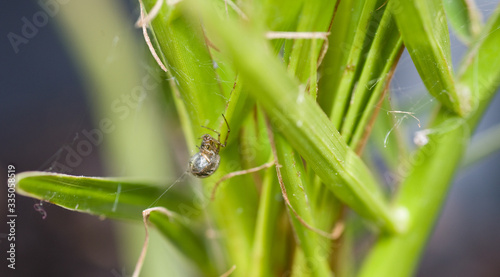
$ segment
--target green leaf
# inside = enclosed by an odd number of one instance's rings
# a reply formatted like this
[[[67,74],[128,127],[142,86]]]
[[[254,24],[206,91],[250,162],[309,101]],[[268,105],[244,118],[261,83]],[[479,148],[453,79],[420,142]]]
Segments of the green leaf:
[[[258,17],[263,16],[262,21],[265,22],[265,27],[272,31],[293,31],[297,26],[297,20],[303,6],[307,0],[288,1],[284,0],[267,0],[265,1],[252,1],[254,8],[254,16]],[[283,40],[275,40],[275,42],[281,42],[277,44],[282,46]],[[260,24],[260,22],[256,22],[256,24]],[[275,49],[278,51],[281,49]]]
[[[43,172],[23,172],[18,175],[17,192],[22,195],[32,197],[55,204],[64,208],[80,212],[87,213],[102,217],[142,221],[142,211],[152,206],[162,206],[177,213],[175,218],[170,218],[163,214],[156,212],[152,212],[149,219],[155,224],[163,235],[184,255],[196,264],[201,270],[209,275],[215,275],[205,244],[203,232],[195,233],[195,224],[188,224],[185,211],[186,203],[190,203],[191,199],[173,189],[164,194],[165,189],[135,182],[104,178],[75,176]]]
[[[408,174],[404,179],[396,201],[397,205],[404,207],[401,214],[410,218],[409,230],[405,233],[398,235],[383,235],[377,241],[361,270],[360,276],[410,276],[418,262],[421,253],[447,194],[450,182],[456,169],[459,164],[463,151],[466,147],[469,135],[469,129],[464,119],[449,115],[442,119],[441,123],[432,127],[433,133],[429,136],[429,143],[418,150],[407,163],[413,166],[408,172],[399,169],[398,174]],[[446,162],[443,162],[443,157],[446,157]]]
[[[180,3],[173,5],[164,3],[158,14],[151,23],[152,29],[165,62],[173,79],[172,84],[179,94],[173,96],[178,100],[177,107],[183,119],[183,127],[191,154],[197,152],[195,139],[208,131],[201,126],[209,127],[220,132],[224,141],[228,129],[220,115],[226,113],[233,134],[237,134],[239,126],[254,102],[248,99],[246,91],[243,86],[244,81],[238,80],[234,89],[236,78],[231,60],[219,53],[218,44],[210,39],[210,30],[203,28],[199,21],[191,21],[178,11],[187,3]],[[197,195],[194,205],[209,208],[215,220],[217,226],[223,234],[222,244],[227,246],[224,253],[230,265],[236,264],[241,272],[245,272],[249,265],[253,235],[257,202],[257,192],[250,176],[238,177],[227,181],[224,188],[210,207],[210,191],[214,182],[226,173],[242,169],[240,156],[232,136],[227,146],[220,151],[221,161],[219,169],[209,178],[203,180],[205,194]],[[150,11],[156,0],[144,1],[146,10]],[[224,5],[219,5],[217,12],[223,12]]]
[[[343,137],[353,149],[359,149],[363,136],[368,135],[366,129],[374,115],[375,110],[379,108],[383,96],[392,77],[392,73],[402,52],[402,40],[397,29],[393,16],[388,9],[374,12],[379,23],[373,41],[368,51],[365,63],[362,67],[361,72],[352,91],[349,107],[340,131]],[[376,25],[373,22],[370,26]]]
[[[470,0],[444,0],[443,4],[447,15],[448,21],[455,32],[458,38],[467,44],[470,44],[477,36],[480,33],[482,25],[481,20],[481,15],[475,4],[475,2]]]
[[[200,137],[206,130],[200,126],[205,126],[215,129],[219,129],[219,123],[223,121],[220,115],[224,112],[224,105],[226,101],[226,96],[218,80],[212,57],[205,41],[204,33],[199,23],[189,22],[179,14],[178,5],[163,4],[158,14],[151,22],[153,32],[160,49],[160,56],[174,80],[173,81],[186,110],[189,120],[184,123],[191,126],[184,126],[185,130],[191,128],[194,134],[193,139]],[[150,11],[157,1],[153,0],[143,0],[146,10]],[[193,151],[195,141],[188,141],[188,146]]]
[[[478,134],[474,137],[470,146],[467,150],[462,166],[465,167],[470,166],[482,160],[487,157],[500,151],[500,125],[496,125]]]
[[[241,164],[241,159],[240,154],[237,150],[239,146],[235,143],[221,150],[221,163],[219,169],[210,177],[204,180],[204,194],[195,205],[200,205],[209,209],[211,217],[215,219],[221,238],[221,245],[223,245],[227,255],[228,261],[227,267],[234,265],[238,266],[239,272],[234,274],[243,276],[243,273],[248,271],[251,266],[251,252],[254,236],[259,196],[254,180],[251,175],[243,175],[228,179],[220,187],[214,201],[210,201],[210,194],[215,182],[219,180],[226,174],[244,169]]]
[[[104,168],[112,176],[142,177],[162,179],[172,175],[170,170],[173,164],[166,141],[164,118],[157,111],[157,93],[163,83],[163,71],[160,78],[159,67],[145,69],[144,65],[149,63],[149,59],[143,59],[144,51],[141,50],[136,31],[132,28],[130,18],[124,16],[119,2],[95,2],[84,1],[69,5],[53,18],[62,39],[65,43],[82,79],[89,98],[91,116],[94,128],[88,132],[79,132],[78,141],[74,141],[76,146],[82,139],[92,143],[91,150],[99,149]],[[75,166],[61,161],[54,171],[68,173],[72,173]],[[81,14],[93,14],[94,20],[90,21]],[[97,29],[103,31],[96,36]],[[115,39],[115,43],[109,43]]]
[[[332,18],[336,1],[313,1],[305,1],[298,18],[296,32],[327,32]],[[305,83],[310,77],[310,60],[317,60],[322,50],[323,40],[301,39],[297,39],[293,41],[293,46],[290,57],[288,68],[291,73],[296,76],[300,83]],[[314,41],[315,46],[312,50],[313,41]]]
[[[299,88],[298,84],[292,80],[281,63],[270,53],[269,48],[262,34],[249,30],[233,20],[222,20],[213,9],[209,3],[202,1],[189,1],[185,10],[191,14],[196,21],[200,13],[206,26],[216,36],[212,39],[227,53],[231,56],[240,74],[249,82],[250,94],[263,106],[270,117],[274,128],[279,131],[307,162],[322,179],[329,188],[342,200],[359,213],[372,219],[377,223],[394,232],[401,229],[401,222],[397,222],[375,179],[359,157],[351,150],[347,146],[328,118],[312,98]]]
[[[474,108],[475,112],[469,119],[475,122],[479,120],[482,113],[489,103],[488,99],[493,96],[500,84],[500,58],[498,54],[498,48],[500,44],[500,33],[498,30],[500,27],[500,6],[498,6],[486,24],[475,42],[471,46],[468,52],[465,56],[459,68],[457,76],[458,81],[457,86],[461,94],[471,94],[475,104]]]
[[[307,175],[301,159],[281,135],[275,133],[275,142],[278,162],[281,166],[280,169],[284,186],[286,188],[287,196],[294,211],[288,208],[290,218],[293,224],[298,243],[303,251],[305,260],[308,267],[306,271],[312,271],[312,276],[331,276],[331,271],[327,262],[328,252],[328,242],[322,241],[326,239],[319,236],[316,232],[309,229],[300,222],[295,215],[295,211],[305,223],[314,228],[317,226],[306,194],[306,190],[309,185],[307,181]],[[323,232],[328,233],[329,230]]]
[[[394,236],[381,236],[374,246],[362,267],[360,276],[411,276],[416,266],[425,244],[437,219],[454,173],[458,166],[472,130],[476,127],[481,116],[487,108],[500,84],[500,69],[494,66],[495,62],[499,62],[500,58],[495,54],[500,42],[500,7],[499,5],[483,30],[478,40],[469,51],[461,66],[462,71],[459,81],[461,89],[466,89],[477,98],[478,105],[467,119],[452,115],[444,108],[440,109],[438,115],[431,125],[428,143],[418,150],[416,154],[410,156],[410,162],[412,166],[405,177],[396,201],[398,205],[406,208],[410,221],[409,229],[406,233]],[[442,157],[446,157],[445,163]]]
[[[274,167],[267,169],[263,182],[262,192],[258,209],[254,242],[252,250],[252,259],[251,264],[253,265],[250,269],[247,276],[253,277],[264,276],[271,276],[276,262],[277,258],[272,255],[273,247],[275,242],[276,236],[283,236],[283,234],[277,234],[277,224],[279,212],[281,211],[282,203],[281,195],[278,182],[276,176],[276,171]]]
[[[158,211],[150,211],[149,221],[151,222],[157,227],[161,234],[165,236],[177,249],[191,261],[195,263],[206,276],[216,276],[217,273],[214,267],[215,265],[212,260],[213,256],[210,255],[207,247],[208,243],[204,240],[205,236],[202,232],[196,233],[192,231],[192,227],[187,224],[182,218],[175,214],[170,217]]]
[[[335,127],[340,130],[348,107],[352,92],[354,88],[362,67],[365,61],[366,55],[374,37],[372,31],[373,25],[377,26],[380,16],[383,12],[375,10],[381,5],[380,1],[374,0],[366,1],[341,1],[335,16],[332,27],[332,33],[329,52],[326,58],[324,68],[326,75],[322,78],[326,79],[320,99],[327,112],[332,120]],[[330,98],[331,94],[335,98]]]
[[[106,178],[75,176],[45,172],[32,171],[20,173],[17,180],[17,191],[19,194],[31,197],[52,203],[67,209],[95,215],[123,219],[142,220],[142,211],[153,204],[166,207],[170,210],[177,211],[182,202],[189,201],[184,195],[174,190],[170,190],[161,197],[160,197],[166,189],[155,186],[143,184],[136,182]]]
[[[463,91],[457,91],[454,81],[450,50],[449,34],[444,9],[441,0],[416,1],[402,0],[389,1],[389,7],[395,16],[397,24],[403,38],[404,43],[410,55],[421,78],[430,94],[435,97],[448,108],[464,118],[471,110],[472,102],[471,95]]]

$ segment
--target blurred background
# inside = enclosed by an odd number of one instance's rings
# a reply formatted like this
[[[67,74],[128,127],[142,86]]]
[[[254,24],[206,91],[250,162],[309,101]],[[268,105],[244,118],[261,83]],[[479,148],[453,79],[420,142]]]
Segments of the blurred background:
[[[176,169],[183,168],[187,159],[181,132],[176,127],[175,111],[162,109],[155,101],[166,101],[162,94],[165,78],[151,62],[140,31],[133,26],[140,13],[136,1],[92,1],[50,0],[37,2],[8,0],[0,2],[0,174],[2,195],[6,195],[7,164],[15,165],[17,173],[30,170],[56,171],[75,175],[98,176],[128,176],[162,180],[176,179]],[[139,253],[144,234],[143,227],[73,212],[45,203],[46,218],[34,207],[41,202],[17,195],[16,256],[16,270],[7,270],[7,261],[2,257],[0,276],[130,276]],[[421,262],[417,276],[500,276],[500,153],[493,153],[484,160],[462,169],[457,175],[440,219]],[[401,58],[392,85],[392,96],[408,110],[417,113],[432,104],[406,51]],[[168,263],[178,262],[167,244],[155,239],[156,249],[148,251],[148,263],[158,271],[169,270]],[[69,154],[87,134],[99,129],[105,136],[104,142],[95,144],[81,160],[68,160]],[[478,129],[478,134],[500,123],[500,97],[497,96]],[[467,48],[453,36],[451,41],[454,66],[458,64]],[[475,1],[486,19],[497,4],[490,1]],[[3,257],[7,248],[5,223],[0,226],[0,246]],[[5,219],[6,196],[0,198],[0,211]],[[404,123],[416,125],[409,119]]]

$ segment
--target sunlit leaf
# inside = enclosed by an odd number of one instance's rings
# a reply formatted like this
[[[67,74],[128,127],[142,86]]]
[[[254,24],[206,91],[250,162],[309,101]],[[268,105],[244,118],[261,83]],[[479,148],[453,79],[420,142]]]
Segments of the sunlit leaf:
[[[428,142],[415,153],[410,161],[411,167],[406,171],[398,171],[404,178],[396,200],[398,204],[406,209],[410,222],[408,231],[404,234],[397,236],[381,236],[375,244],[362,268],[360,276],[410,276],[414,271],[421,254],[439,215],[455,171],[458,168],[472,131],[476,128],[480,118],[490,103],[494,93],[500,85],[500,69],[495,65],[500,59],[495,50],[500,44],[500,5],[489,20],[479,37],[467,54],[461,66],[461,73],[459,81],[463,89],[468,89],[477,99],[477,105],[470,116],[466,119],[453,115],[445,108],[440,108],[439,112],[427,132]],[[405,248],[412,251],[400,251]]]
[[[45,172],[24,172],[18,175],[17,184],[17,191],[19,194],[43,200],[71,210],[102,216],[123,219],[142,220],[142,211],[147,208],[153,205],[166,207],[171,210],[175,211],[179,210],[179,205],[185,201],[189,201],[186,196],[174,190],[170,190],[161,197],[166,188],[156,186],[143,184],[139,182],[135,182],[106,178],[75,176]]]
[[[472,102],[471,95],[463,91],[457,91],[455,85],[450,50],[450,39],[445,12],[441,0],[417,1],[395,0],[389,2],[389,7],[394,15],[405,45],[421,78],[430,94],[431,94],[447,107],[459,115],[464,116],[468,114],[471,110]]]
[[[468,44],[474,40],[480,32],[482,23],[481,22],[481,15],[476,6],[474,0],[444,0],[443,3],[447,16],[449,22],[458,37],[463,41]]]
[[[328,118],[312,98],[299,88],[298,84],[292,80],[282,65],[271,53],[263,37],[242,27],[236,22],[232,21],[226,22],[219,18],[209,3],[201,1],[191,1],[190,9],[185,9],[196,16],[201,12],[205,23],[205,27],[217,35],[216,40],[223,50],[230,54],[241,75],[250,82],[252,96],[261,103],[270,117],[274,126],[304,158],[335,194],[357,212],[372,219],[389,230],[395,231],[400,229],[399,223],[395,221],[392,211],[389,207],[375,179],[361,159],[351,150],[347,146]]]

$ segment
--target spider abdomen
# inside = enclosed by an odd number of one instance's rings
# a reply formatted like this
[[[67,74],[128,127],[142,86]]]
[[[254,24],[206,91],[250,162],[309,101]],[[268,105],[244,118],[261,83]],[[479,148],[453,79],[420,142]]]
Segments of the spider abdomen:
[[[219,166],[220,161],[220,157],[218,154],[212,153],[206,151],[204,152],[199,152],[192,156],[189,162],[189,166],[188,168],[190,173],[199,178],[203,178],[207,177],[211,175],[216,171]]]

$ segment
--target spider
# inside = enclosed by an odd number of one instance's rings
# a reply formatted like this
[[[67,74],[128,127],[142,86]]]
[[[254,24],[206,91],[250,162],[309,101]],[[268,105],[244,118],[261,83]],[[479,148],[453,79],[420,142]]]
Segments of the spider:
[[[221,134],[213,129],[203,126],[201,127],[208,129],[212,131],[218,135],[217,140],[208,134],[204,134],[201,138],[202,138],[202,142],[199,148],[199,152],[192,156],[189,162],[188,171],[194,176],[200,178],[205,178],[210,176],[217,170],[219,166],[220,160],[219,152],[221,147],[225,147],[227,142],[228,137],[230,132],[230,128],[228,123],[223,113],[222,116],[226,124],[228,129],[226,137],[224,143],[221,143],[220,138]]]

